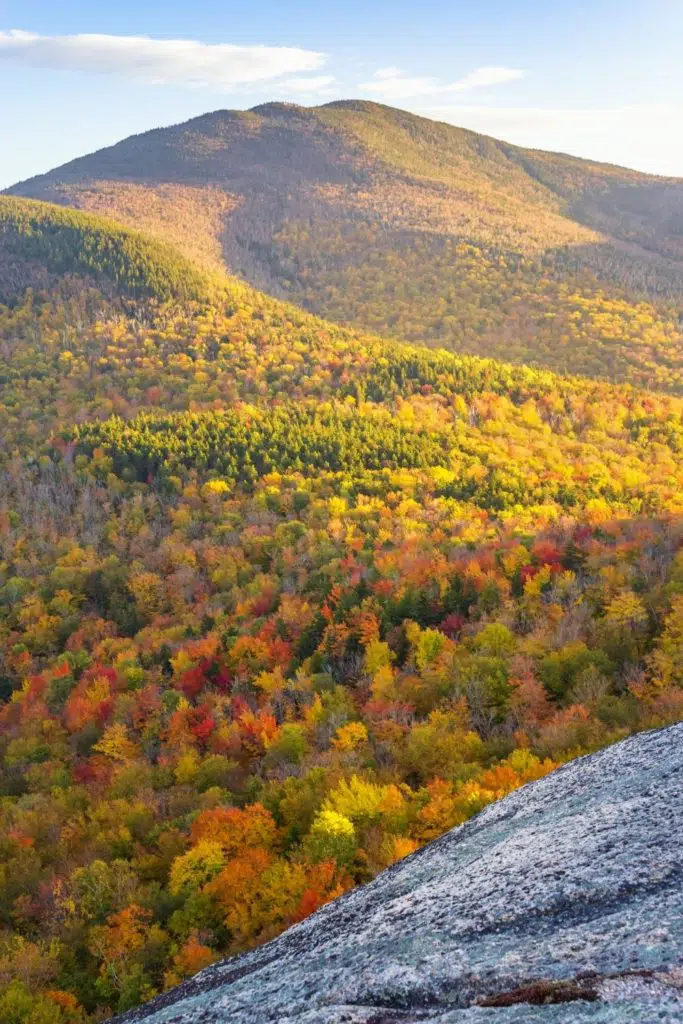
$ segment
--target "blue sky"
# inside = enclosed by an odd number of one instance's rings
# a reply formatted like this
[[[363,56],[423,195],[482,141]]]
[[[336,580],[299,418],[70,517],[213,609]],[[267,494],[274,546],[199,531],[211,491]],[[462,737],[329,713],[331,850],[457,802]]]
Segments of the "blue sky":
[[[557,0],[422,0],[347,0],[340,4],[262,0],[201,0],[193,5],[177,0],[119,0],[118,4],[99,5],[83,0],[0,0],[0,188],[134,133],[223,107],[245,108],[274,98],[310,104],[364,96],[517,142],[683,177],[683,0],[592,0],[562,3]]]

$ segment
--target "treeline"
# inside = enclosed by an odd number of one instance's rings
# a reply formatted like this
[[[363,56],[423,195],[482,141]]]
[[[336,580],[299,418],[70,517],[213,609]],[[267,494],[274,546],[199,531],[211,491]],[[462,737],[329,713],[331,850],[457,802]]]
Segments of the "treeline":
[[[118,418],[86,424],[62,435],[62,440],[75,450],[79,466],[87,456],[97,478],[104,481],[112,472],[124,480],[174,487],[196,475],[224,488],[252,489],[256,481],[267,473],[335,474],[351,488],[380,487],[389,470],[435,467],[434,493],[498,512],[543,504],[561,509],[585,508],[590,502],[602,501],[607,508],[640,514],[672,507],[672,482],[683,484],[683,421],[679,418],[660,425],[633,418],[603,433],[601,445],[588,429],[584,439],[566,435],[558,411],[553,426],[541,404],[529,398],[518,407],[506,397],[484,392],[468,408],[456,392],[450,399],[459,399],[457,412],[442,401],[398,401],[395,413],[373,403],[312,405],[285,401],[267,410],[248,405],[217,413],[143,414],[128,422]]]
[[[237,287],[228,292],[228,306],[191,314],[172,306],[150,323],[97,315],[97,300],[88,297],[60,305],[28,297],[24,305],[0,311],[3,457],[64,458],[95,456],[100,480],[112,471],[126,479],[186,478],[194,471],[250,484],[261,472],[292,470],[360,475],[395,467],[441,467],[440,493],[497,511],[552,503],[558,509],[582,508],[590,501],[602,501],[610,511],[637,513],[680,509],[683,406],[679,399],[468,357],[360,337]],[[158,408],[178,411],[178,417],[159,415]]]

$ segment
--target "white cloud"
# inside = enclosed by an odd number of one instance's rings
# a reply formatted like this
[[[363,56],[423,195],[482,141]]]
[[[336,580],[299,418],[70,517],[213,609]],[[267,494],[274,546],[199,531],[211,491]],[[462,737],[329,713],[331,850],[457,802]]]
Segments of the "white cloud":
[[[437,94],[441,91],[437,80],[426,77],[409,77],[398,73],[389,75],[384,74],[379,77],[377,75],[370,81],[361,83],[358,88],[363,92],[368,92],[381,99],[394,101],[406,98]]]
[[[445,83],[436,78],[428,76],[406,76],[399,68],[391,67],[378,69],[371,80],[360,84],[359,89],[386,100],[398,100],[412,97],[441,95],[445,94],[465,92],[478,88],[502,84],[520,79],[524,74],[523,70],[504,67],[492,67],[480,67],[454,82]]]
[[[571,154],[585,158],[612,163],[658,174],[683,177],[683,136],[676,129],[683,118],[683,108],[672,104],[647,104],[597,109],[495,107],[483,106],[437,105],[417,103],[411,107],[421,114],[490,135],[522,146]]]
[[[475,88],[488,87],[517,80],[524,76],[524,70],[497,66],[479,68],[468,74],[450,87],[451,91],[458,92],[464,92]]]
[[[192,40],[164,40],[138,36],[93,35],[43,36],[19,30],[0,31],[0,60],[10,60],[38,68],[104,74],[119,74],[148,83],[225,88],[264,81],[284,75],[317,70],[326,62],[324,53],[291,47],[249,46],[226,44],[207,44]]]
[[[290,78],[285,79],[279,82],[277,87],[279,91],[284,91],[302,93],[312,93],[325,90],[337,80],[333,76],[314,76]]]
[[[395,78],[401,76],[402,72],[399,68],[391,66],[391,67],[380,68],[374,73],[374,78],[379,80]]]

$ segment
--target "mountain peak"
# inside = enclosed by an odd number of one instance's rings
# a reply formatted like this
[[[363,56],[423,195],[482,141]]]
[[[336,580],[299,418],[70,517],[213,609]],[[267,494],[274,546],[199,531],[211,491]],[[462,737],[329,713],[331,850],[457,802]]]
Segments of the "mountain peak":
[[[250,108],[250,113],[254,113],[266,117],[285,117],[293,115],[298,115],[314,108],[308,108],[294,103],[281,101],[269,101]]]
[[[367,100],[343,99],[312,108],[273,100],[244,111],[218,110],[177,125],[146,132],[13,187],[11,193],[86,209],[164,238],[210,269],[228,270],[254,286],[332,320],[454,350],[592,375],[598,362],[602,372],[643,385],[657,384],[654,366],[660,358],[668,365],[670,338],[680,339],[680,320],[671,305],[683,297],[683,182],[521,147]],[[650,300],[656,351],[653,361],[638,339],[642,333],[639,305]]]
[[[351,110],[361,112],[367,112],[379,110],[388,111],[394,113],[402,113],[407,114],[412,117],[418,117],[418,115],[410,114],[392,106],[374,101],[362,99],[342,99],[328,102],[322,105],[320,109],[330,109]]]

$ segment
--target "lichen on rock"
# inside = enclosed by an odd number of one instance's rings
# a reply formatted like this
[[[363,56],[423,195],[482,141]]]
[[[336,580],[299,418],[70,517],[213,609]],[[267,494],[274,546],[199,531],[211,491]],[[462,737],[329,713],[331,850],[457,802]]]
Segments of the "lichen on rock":
[[[515,792],[360,888],[327,906],[264,947],[213,966],[145,1006],[116,1019],[121,1024],[343,1024],[396,1024],[426,1021],[450,1024],[613,1024],[683,1021],[683,724],[638,735],[594,755],[567,764],[550,775]]]

